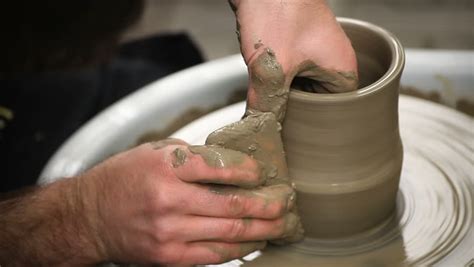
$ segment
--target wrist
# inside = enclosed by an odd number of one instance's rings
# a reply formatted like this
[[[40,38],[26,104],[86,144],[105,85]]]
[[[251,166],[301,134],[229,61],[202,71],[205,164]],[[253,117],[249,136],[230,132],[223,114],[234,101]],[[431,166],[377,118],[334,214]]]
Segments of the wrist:
[[[38,200],[43,205],[51,206],[51,215],[57,218],[50,226],[57,228],[51,230],[56,239],[58,246],[60,246],[62,241],[65,248],[69,249],[68,259],[64,259],[66,263],[70,263],[76,265],[86,265],[99,263],[106,260],[104,250],[99,238],[99,227],[95,205],[95,195],[87,193],[87,187],[82,177],[65,178],[40,190]]]
[[[101,216],[100,217],[98,186],[99,188],[101,178],[92,173],[88,172],[84,175],[78,176],[64,180],[70,184],[66,185],[64,192],[68,192],[69,197],[65,196],[68,199],[67,210],[72,211],[70,219],[76,221],[74,230],[77,231],[77,238],[82,239],[82,244],[77,247],[83,251],[84,258],[87,262],[94,263],[109,261],[103,237],[105,234],[105,228]]]

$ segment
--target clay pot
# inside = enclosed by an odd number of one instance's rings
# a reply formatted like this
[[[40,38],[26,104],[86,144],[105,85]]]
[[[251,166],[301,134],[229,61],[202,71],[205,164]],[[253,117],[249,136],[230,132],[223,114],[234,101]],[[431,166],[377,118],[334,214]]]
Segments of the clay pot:
[[[318,94],[292,90],[290,94],[286,117],[283,126],[283,137],[289,168],[289,172],[296,185],[298,206],[307,238],[331,238],[352,235],[371,229],[390,217],[394,210],[402,164],[403,150],[399,133],[398,112],[399,81],[404,65],[404,53],[401,44],[393,35],[381,28],[372,24],[352,19],[338,19],[350,39],[357,55],[361,85],[359,90],[347,93],[331,94]]]

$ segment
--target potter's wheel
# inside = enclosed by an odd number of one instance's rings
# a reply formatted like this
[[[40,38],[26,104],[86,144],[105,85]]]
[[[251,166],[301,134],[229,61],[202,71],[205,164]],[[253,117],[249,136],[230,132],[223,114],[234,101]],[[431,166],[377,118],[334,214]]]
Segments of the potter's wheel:
[[[400,115],[400,130],[404,147],[404,161],[398,197],[396,214],[382,225],[365,233],[345,239],[331,240],[306,239],[301,243],[283,247],[271,246],[264,250],[255,252],[242,259],[223,264],[222,266],[378,266],[416,265],[469,266],[474,263],[474,223],[473,219],[474,179],[474,122],[472,118],[440,105],[406,96],[401,96],[399,105]],[[220,127],[240,119],[245,107],[243,102],[219,110],[191,123],[173,135],[194,144],[202,144],[209,133]]]
[[[474,141],[474,120],[449,108],[403,95],[400,99],[400,125],[405,154],[400,193],[398,199],[398,217],[368,237],[315,245],[311,250],[304,252],[305,244],[282,249],[272,248],[251,255],[245,259],[258,257],[253,261],[244,263],[248,266],[317,266],[320,261],[326,262],[320,266],[382,266],[420,263],[424,266],[436,261],[437,266],[469,266],[473,263],[474,247],[473,210],[474,186],[473,167]],[[85,125],[65,142],[44,168],[39,183],[48,183],[63,177],[75,175],[116,153],[131,147],[142,134],[156,129],[161,130],[191,107],[208,108],[224,103],[236,88],[244,88],[247,84],[247,70],[240,54],[205,63],[177,73],[149,85],[108,108]],[[418,88],[439,90],[446,103],[457,102],[451,97],[459,97],[473,100],[472,89],[473,80],[472,71],[474,53],[469,51],[451,51],[407,49],[405,70],[400,83]],[[190,124],[175,134],[192,143],[203,143],[209,132],[239,119],[245,106],[241,104],[220,110]],[[232,261],[224,266],[237,266],[244,261]],[[441,75],[447,84],[438,82]],[[391,253],[392,257],[385,257],[383,253]],[[317,256],[333,254],[346,256]]]

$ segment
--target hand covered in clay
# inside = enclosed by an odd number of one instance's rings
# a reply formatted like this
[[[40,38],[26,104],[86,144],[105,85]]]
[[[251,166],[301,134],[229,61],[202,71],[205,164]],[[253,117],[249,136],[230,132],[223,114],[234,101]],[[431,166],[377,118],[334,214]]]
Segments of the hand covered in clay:
[[[83,175],[81,188],[84,196],[93,201],[88,215],[91,219],[94,231],[105,261],[146,264],[154,263],[165,264],[211,264],[220,263],[243,256],[266,245],[265,240],[281,238],[293,234],[296,228],[297,218],[286,212],[293,207],[294,193],[293,189],[286,185],[277,185],[270,187],[257,187],[266,181],[270,169],[243,153],[213,146],[189,146],[181,140],[168,139],[160,142],[145,144],[115,156],[95,167]]]
[[[278,120],[282,122],[289,90],[292,82],[294,86],[307,91],[319,93],[334,93],[350,91],[357,89],[358,82],[357,75],[357,64],[355,54],[350,42],[324,0],[286,0],[282,1],[268,0],[229,0],[236,15],[237,23],[237,31],[241,47],[241,51],[249,70],[250,82],[248,92],[248,108],[264,112],[271,111],[276,115]]]

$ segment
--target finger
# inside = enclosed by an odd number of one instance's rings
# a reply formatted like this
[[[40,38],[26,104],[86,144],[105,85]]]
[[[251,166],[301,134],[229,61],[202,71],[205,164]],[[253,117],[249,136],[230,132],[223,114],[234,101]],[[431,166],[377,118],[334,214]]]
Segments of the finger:
[[[271,112],[277,116],[277,120],[281,122],[283,119],[289,92],[289,81],[288,83],[282,66],[278,61],[274,52],[269,47],[261,47],[258,51],[252,58],[248,65],[249,77],[249,88],[247,101],[248,105],[247,109],[265,112]]]
[[[185,262],[193,264],[217,264],[226,262],[234,259],[241,258],[255,251],[263,249],[266,245],[266,241],[262,241],[258,242],[231,243],[219,242],[195,242],[189,243],[187,247],[183,253],[183,258]]]
[[[190,146],[188,147],[178,147],[173,150],[172,157],[173,172],[178,178],[186,182],[205,183],[232,185],[248,188],[255,187],[264,183],[268,176],[274,175],[274,168],[268,168],[263,165],[244,153],[215,146]]]
[[[251,219],[250,218],[238,219],[219,218],[196,216],[189,216],[186,221],[177,221],[173,226],[173,236],[178,239],[184,241],[210,241],[233,242],[242,242],[268,240],[281,239],[294,235],[298,230],[300,226],[300,218],[293,213],[288,213],[282,217],[273,220]]]
[[[186,198],[182,200],[186,205],[182,212],[193,215],[228,218],[247,218],[274,219],[280,217],[285,213],[294,207],[296,196],[294,191],[290,186],[283,184],[267,186],[256,189],[248,190],[235,187],[223,186],[210,186],[190,185],[184,188]]]

